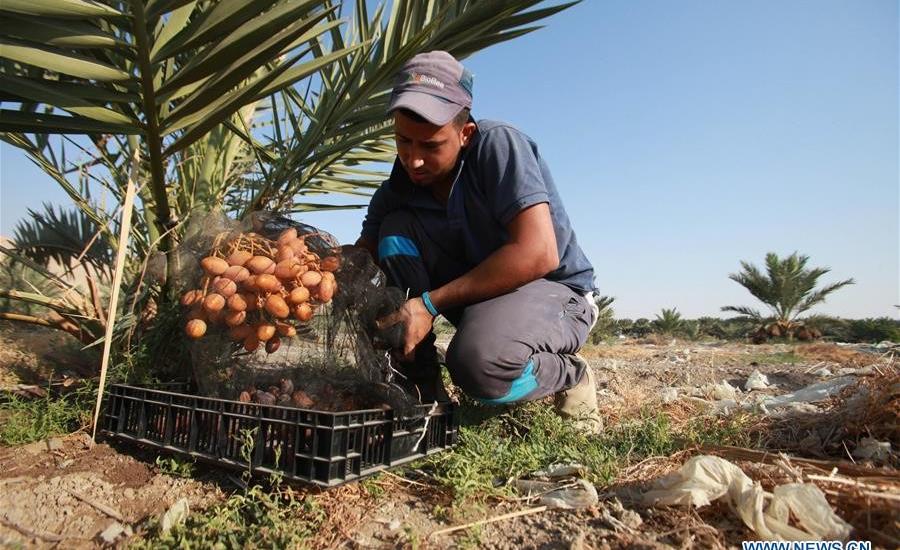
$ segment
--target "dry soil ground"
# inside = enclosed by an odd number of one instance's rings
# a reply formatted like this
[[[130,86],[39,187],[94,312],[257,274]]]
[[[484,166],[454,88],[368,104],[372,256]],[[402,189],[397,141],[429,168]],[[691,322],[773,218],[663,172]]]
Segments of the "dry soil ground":
[[[610,426],[649,407],[666,413],[677,423],[702,414],[727,414],[766,395],[779,396],[815,384],[842,378],[849,382],[842,391],[812,403],[791,404],[768,415],[757,412],[751,430],[766,452],[726,448],[688,449],[673,456],[652,457],[622,470],[612,484],[599,488],[600,502],[583,510],[535,510],[538,503],[524,499],[491,501],[470,513],[471,520],[488,519],[518,511],[530,513],[447,534],[433,535],[451,525],[440,511],[448,500],[428,482],[386,473],[372,481],[317,493],[327,513],[333,514],[310,544],[317,547],[374,548],[590,548],[739,547],[739,541],[755,536],[726,505],[719,502],[700,509],[655,507],[641,504],[637,495],[657,478],[678,468],[689,456],[710,453],[728,458],[767,489],[792,480],[815,481],[838,514],[855,527],[854,537],[872,540],[878,548],[900,545],[900,477],[896,471],[900,398],[900,380],[890,348],[837,346],[833,344],[787,345],[706,344],[658,341],[621,343],[590,348],[584,352],[602,383],[600,394],[604,414]],[[92,445],[84,431],[28,445],[0,448],[0,544],[11,547],[94,548],[105,546],[103,534],[117,546],[127,546],[128,535],[184,497],[193,512],[220,501],[236,486],[217,470],[198,467],[192,480],[165,475],[154,464],[155,455],[105,444]],[[57,364],[61,343],[45,332],[26,331],[0,326],[0,386],[35,381],[67,367]],[[892,451],[864,459],[859,452],[864,438],[893,443]],[[770,387],[732,393],[722,383],[741,390],[754,371],[767,376]],[[778,451],[790,452],[790,460],[779,460]]]

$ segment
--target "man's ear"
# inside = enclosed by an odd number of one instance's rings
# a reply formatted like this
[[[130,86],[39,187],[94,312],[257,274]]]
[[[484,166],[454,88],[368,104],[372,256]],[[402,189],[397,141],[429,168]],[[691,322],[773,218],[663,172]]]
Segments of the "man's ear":
[[[467,145],[471,139],[476,129],[476,124],[473,122],[467,122],[461,129],[461,142],[463,146]]]

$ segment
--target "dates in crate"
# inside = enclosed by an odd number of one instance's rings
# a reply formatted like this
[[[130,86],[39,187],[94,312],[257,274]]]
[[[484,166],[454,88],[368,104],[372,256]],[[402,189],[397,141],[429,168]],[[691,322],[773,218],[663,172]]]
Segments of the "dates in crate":
[[[299,325],[310,321],[318,308],[329,303],[337,290],[337,283],[334,274],[340,267],[340,258],[336,256],[321,257],[306,246],[306,235],[298,235],[296,229],[290,228],[283,231],[275,241],[254,233],[243,233],[226,241],[224,236],[218,237],[209,255],[199,260],[203,273],[199,288],[185,291],[180,302],[186,308],[184,329],[189,338],[200,339],[216,326],[227,333],[230,339],[241,344],[248,351],[254,351],[261,346],[270,354],[281,346],[281,339],[295,336]]]
[[[256,403],[266,405],[275,405],[307,409],[313,409],[327,411],[345,411],[380,408],[389,409],[390,405],[383,400],[375,398],[371,395],[360,395],[348,389],[336,388],[329,383],[321,384],[314,384],[315,388],[309,387],[302,388],[296,387],[293,381],[283,377],[277,385],[262,386],[248,385],[237,395],[237,400],[243,403]]]

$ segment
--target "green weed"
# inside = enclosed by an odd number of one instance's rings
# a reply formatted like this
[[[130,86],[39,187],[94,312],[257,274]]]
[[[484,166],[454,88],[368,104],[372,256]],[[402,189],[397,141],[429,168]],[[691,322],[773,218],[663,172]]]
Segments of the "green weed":
[[[735,415],[721,418],[701,417],[694,418],[684,429],[682,436],[684,440],[685,446],[696,445],[727,445],[743,447],[757,447],[759,442],[753,440],[751,427],[754,423],[754,416],[744,412]]]
[[[155,463],[162,473],[175,477],[189,478],[193,476],[194,472],[194,463],[174,456],[169,457],[157,456]]]
[[[271,476],[271,487],[268,491],[259,485],[254,485],[241,493],[232,495],[223,503],[202,512],[189,516],[185,522],[166,533],[161,532],[158,523],[152,522],[143,537],[131,544],[132,548],[148,549],[179,548],[183,549],[274,548],[306,548],[310,539],[325,519],[325,513],[311,496],[300,499],[289,489],[283,487],[281,476]],[[249,464],[254,446],[254,438],[257,432],[256,428],[241,431],[237,438],[241,445],[241,455]],[[250,482],[250,468],[244,474],[245,481]],[[280,457],[280,449],[276,449],[276,463]]]
[[[707,418],[690,422],[686,427],[674,428],[670,419],[664,414],[647,410],[636,417],[609,427],[599,437],[580,433],[568,422],[560,418],[547,403],[537,402],[506,410],[464,404],[460,413],[459,445],[451,451],[438,454],[426,460],[424,468],[430,471],[439,483],[451,492],[453,499],[451,505],[454,509],[465,503],[467,507],[493,496],[508,496],[510,489],[508,482],[556,463],[579,463],[589,468],[588,481],[601,486],[609,484],[621,468],[650,456],[666,456],[686,447],[701,444],[740,444],[746,441],[747,416],[711,421]]]
[[[151,525],[144,537],[133,542],[130,547],[140,549],[157,549],[180,548],[184,549],[231,548],[304,548],[324,518],[324,514],[311,498],[297,499],[292,492],[279,489],[269,492],[257,485],[240,494],[233,495],[223,503],[202,512],[190,515],[183,524],[175,527],[167,533],[160,532],[158,524]]]
[[[484,526],[480,525],[476,525],[469,528],[459,535],[455,541],[456,548],[463,550],[474,550],[482,547],[482,543],[481,538],[483,534]]]
[[[403,528],[404,534],[411,550],[418,550],[422,547],[422,543],[423,537],[414,527],[410,526],[404,526]]]
[[[383,486],[380,482],[380,476],[376,474],[376,475],[364,479],[360,482],[362,487],[368,495],[377,500],[385,494],[385,490]]]
[[[93,385],[86,385],[63,397],[53,397],[48,394],[44,399],[24,399],[13,396],[7,402],[0,404],[0,443],[7,445],[19,445],[73,432],[89,424],[93,410],[95,391]]]

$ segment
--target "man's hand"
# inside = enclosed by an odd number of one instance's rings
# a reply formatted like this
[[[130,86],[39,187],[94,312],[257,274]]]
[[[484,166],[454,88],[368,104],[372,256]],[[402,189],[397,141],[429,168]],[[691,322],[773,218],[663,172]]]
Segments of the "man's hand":
[[[377,241],[374,239],[360,236],[358,240],[352,245],[344,245],[346,246],[350,246],[362,248],[368,251],[374,261],[378,264],[378,248]]]
[[[401,353],[401,360],[406,361],[413,361],[415,347],[425,338],[432,329],[434,318],[426,307],[421,297],[416,297],[406,301],[400,309],[393,313],[376,321],[377,326],[381,331],[401,322],[405,328],[403,338],[403,349],[397,351]]]

